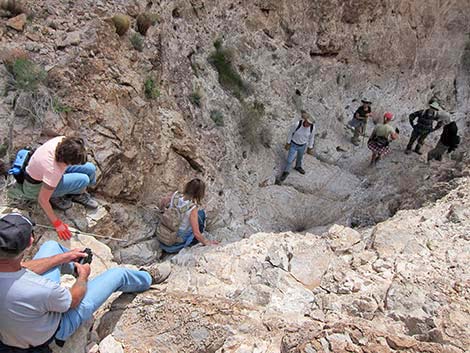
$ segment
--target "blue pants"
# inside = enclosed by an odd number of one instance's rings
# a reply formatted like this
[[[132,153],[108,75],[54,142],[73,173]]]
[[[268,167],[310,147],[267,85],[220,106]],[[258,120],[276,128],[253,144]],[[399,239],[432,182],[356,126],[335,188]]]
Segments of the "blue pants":
[[[290,148],[288,153],[287,162],[284,172],[289,172],[291,168],[292,163],[296,157],[296,168],[298,168],[302,167],[302,161],[306,148],[306,144],[302,145],[298,145],[293,142],[290,143]]]
[[[167,253],[177,253],[182,249],[189,246],[196,244],[198,242],[194,235],[193,230],[189,229],[185,234],[181,234],[178,231],[178,236],[181,236],[184,240],[184,242],[170,246],[160,243],[160,247]],[[202,209],[198,211],[198,218],[199,230],[202,234],[205,230],[206,216],[205,211]]]
[[[88,185],[94,185],[96,182],[96,167],[92,163],[88,162],[83,165],[75,165],[67,167],[64,174],[61,179],[54,191],[52,197],[59,197],[64,196],[68,194],[79,194],[83,193]]]
[[[106,271],[92,280],[88,282],[87,292],[78,306],[63,313],[59,327],[55,337],[60,340],[64,341],[74,333],[82,323],[90,319],[95,311],[109,298],[111,294],[117,291],[126,292],[141,292],[146,290],[150,287],[152,280],[151,276],[146,271],[139,271],[121,268],[113,268]],[[69,250],[58,243],[54,241],[48,241],[41,246],[34,259],[38,259],[68,252]],[[74,263],[68,263],[53,268],[42,275],[52,281],[60,283],[60,277],[61,273],[73,273]]]

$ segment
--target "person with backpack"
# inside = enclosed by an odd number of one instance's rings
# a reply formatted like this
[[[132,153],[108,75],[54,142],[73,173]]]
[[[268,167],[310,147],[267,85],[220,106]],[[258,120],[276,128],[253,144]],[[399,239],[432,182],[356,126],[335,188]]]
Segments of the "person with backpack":
[[[460,143],[460,138],[458,135],[458,128],[456,122],[450,122],[444,126],[443,131],[437,144],[435,148],[430,151],[427,156],[427,161],[434,160],[441,161],[442,157],[445,152],[450,153],[457,149],[457,148]]]
[[[212,241],[207,239],[202,235],[205,229],[206,215],[204,210],[199,208],[205,195],[205,183],[196,177],[189,182],[184,187],[183,194],[177,191],[163,198],[160,203],[160,209],[162,212],[160,226],[157,232],[157,237],[160,242],[160,246],[166,253],[177,253],[182,249],[200,242],[204,245],[217,245],[218,241]]]
[[[53,211],[53,207],[62,210],[66,210],[72,207],[72,202],[79,203],[90,209],[96,209],[98,204],[86,191],[87,186],[95,184],[95,177],[96,167],[91,163],[86,161],[87,155],[84,140],[78,137],[72,137],[58,136],[48,141],[35,150],[27,162],[24,172],[24,180],[21,184],[17,183],[9,194],[13,197],[19,197],[37,201],[54,227],[60,239],[67,240],[71,238],[71,233],[67,224],[63,223]],[[72,196],[67,198],[64,196]]]
[[[171,267],[169,263],[155,264],[138,270],[116,267],[106,270],[90,281],[92,253],[89,249],[68,249],[55,241],[48,241],[42,244],[32,260],[25,260],[24,256],[27,250],[33,244],[35,223],[29,218],[19,213],[11,213],[0,217],[0,352],[17,353],[52,353],[49,344],[54,340],[60,346],[84,323],[92,319],[94,312],[102,306],[114,292],[134,293],[148,290],[150,286],[161,283],[167,279],[171,273]],[[70,288],[61,285],[61,274],[75,275],[76,281]]]
[[[285,148],[288,152],[287,160],[287,164],[279,180],[282,182],[286,179],[289,174],[292,163],[296,158],[296,164],[294,169],[301,174],[305,174],[305,171],[302,167],[302,162],[305,151],[309,154],[313,155],[313,151],[315,131],[315,123],[311,116],[304,110],[301,110],[301,117],[303,119],[298,121],[292,125],[289,131]]]
[[[414,143],[417,139],[417,143],[414,152],[420,155],[422,154],[421,149],[423,145],[425,140],[429,134],[441,128],[443,124],[443,121],[441,121],[439,112],[441,109],[437,101],[432,101],[429,105],[428,109],[417,111],[409,115],[409,120],[411,125],[413,129],[410,139],[405,151],[406,154],[410,154]],[[437,122],[435,127],[432,125],[435,121]],[[417,121],[415,124],[415,119]]]
[[[389,112],[385,112],[383,122],[381,125],[380,123],[376,125],[368,141],[368,148],[372,151],[372,155],[370,165],[372,166],[376,164],[382,157],[390,152],[389,144],[391,140],[397,140],[399,132],[398,128],[394,129],[388,123],[393,120],[393,114]]]
[[[368,119],[371,114],[371,107],[372,101],[364,97],[361,101],[362,105],[357,109],[352,118],[349,124],[354,130],[354,134],[351,141],[354,145],[359,146],[360,142],[360,136],[364,136],[367,123]]]

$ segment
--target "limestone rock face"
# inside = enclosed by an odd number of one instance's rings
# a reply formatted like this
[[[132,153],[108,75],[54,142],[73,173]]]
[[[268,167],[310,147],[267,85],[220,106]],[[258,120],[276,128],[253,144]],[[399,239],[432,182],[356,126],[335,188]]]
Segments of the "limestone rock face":
[[[214,247],[196,247],[183,251],[172,259],[173,271],[167,282],[156,289],[139,295],[123,313],[114,329],[113,336],[126,347],[127,352],[144,352],[150,347],[158,347],[163,352],[224,352],[258,351],[263,352],[391,352],[395,350],[410,352],[464,352],[469,345],[468,282],[466,267],[469,262],[468,241],[464,238],[470,227],[469,219],[455,224],[447,216],[450,199],[457,208],[469,204],[468,179],[463,179],[456,190],[434,206],[415,211],[402,211],[392,219],[378,225],[369,236],[341,226],[333,226],[323,235],[286,233],[276,234],[260,233],[236,243]],[[406,230],[407,240],[391,231],[400,224]],[[387,243],[380,241],[387,236]]]
[[[100,202],[100,209],[90,212],[77,205],[57,215],[71,226],[97,235],[110,249],[93,243],[107,261],[96,263],[96,273],[118,263],[147,264],[163,257],[155,236],[158,219],[153,205],[195,176],[206,180],[207,194],[203,205],[208,215],[208,231],[223,245],[209,248],[196,246],[171,258],[175,270],[167,283],[136,297],[122,296],[99,313],[90,335],[85,327],[67,351],[184,352],[464,352],[469,345],[468,232],[468,118],[470,103],[470,5],[468,1],[279,0],[231,1],[227,0],[95,1],[30,1],[32,16],[11,18],[0,31],[0,76],[5,92],[0,98],[0,155],[5,165],[22,146],[36,147],[56,134],[78,134],[86,140],[90,160],[97,165],[97,185],[91,189]],[[425,108],[431,98],[438,100],[458,124],[463,145],[441,163],[424,164],[424,157],[402,153],[411,132],[408,113]],[[287,130],[298,122],[301,108],[311,113],[316,122],[314,156],[304,156],[305,176],[293,171],[281,186],[275,181],[285,168]],[[391,144],[391,153],[374,168],[369,168],[368,135],[386,110],[394,113],[393,127],[400,127],[400,138]],[[9,65],[19,58],[31,60],[46,70],[47,78],[36,91],[18,88]],[[374,113],[359,147],[352,146],[347,123],[365,95],[372,100]],[[14,203],[6,198],[3,177],[0,181],[2,214],[16,207],[46,226],[48,222],[38,205]],[[135,28],[136,19],[142,12],[155,19],[139,48]],[[120,38],[108,20],[118,12],[131,17],[131,29]],[[425,153],[436,143],[441,132],[432,133],[426,141]],[[57,238],[51,231],[40,228],[36,234],[44,240]],[[214,64],[218,54],[223,67]],[[234,82],[226,82],[227,71]]]

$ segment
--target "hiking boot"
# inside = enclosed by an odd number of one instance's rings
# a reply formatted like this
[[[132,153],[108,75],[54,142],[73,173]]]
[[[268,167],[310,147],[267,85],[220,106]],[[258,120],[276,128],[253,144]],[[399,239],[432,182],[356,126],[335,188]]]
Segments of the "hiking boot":
[[[301,174],[305,174],[305,170],[301,167],[294,167],[296,168],[293,168]]]
[[[139,270],[149,273],[152,279],[152,284],[158,284],[164,282],[169,276],[171,272],[171,266],[170,264],[165,262],[166,263],[156,264],[152,265],[143,267]]]
[[[81,204],[87,208],[92,209],[96,209],[99,205],[97,201],[93,199],[89,193],[86,192],[81,194],[72,196],[72,201]]]
[[[64,211],[70,209],[73,205],[72,201],[70,199],[62,197],[58,197],[56,198],[50,198],[50,203],[53,208],[58,209]]]
[[[289,172],[283,172],[280,178],[279,179],[281,182],[285,181],[285,180],[289,174]]]
[[[415,147],[414,152],[418,154],[418,155],[422,155],[423,153],[420,151],[421,147],[417,147],[419,146]]]
[[[405,152],[405,154],[409,155],[411,153],[411,149],[406,149]]]

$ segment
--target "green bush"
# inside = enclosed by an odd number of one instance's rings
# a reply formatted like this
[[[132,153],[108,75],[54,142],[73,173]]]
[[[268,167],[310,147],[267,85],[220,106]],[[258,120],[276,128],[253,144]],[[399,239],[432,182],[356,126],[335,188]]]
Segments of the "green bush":
[[[29,91],[33,91],[37,90],[38,86],[46,80],[47,74],[45,70],[28,59],[24,58],[18,58],[11,63],[7,65],[7,68],[13,77],[14,85],[17,89],[20,89]]]
[[[201,105],[201,101],[202,97],[201,93],[199,89],[197,89],[191,93],[189,97],[190,102],[194,105],[198,107],[202,106]]]
[[[232,62],[232,53],[228,50],[223,48],[220,39],[214,42],[215,51],[209,56],[209,63],[214,66],[218,73],[218,79],[221,86],[231,92],[236,98],[241,99],[249,94],[249,90],[248,86],[238,73],[233,67]]]
[[[241,136],[246,143],[252,147],[258,147],[259,144],[268,145],[271,143],[265,139],[269,136],[264,136],[267,132],[263,124],[263,118],[265,114],[265,109],[264,104],[256,100],[251,105],[243,103],[243,115],[240,121],[239,127],[239,131]]]
[[[160,96],[160,92],[155,82],[154,78],[150,77],[147,77],[144,83],[144,92],[147,99],[155,99],[159,97]]]
[[[62,104],[60,100],[59,99],[55,97],[52,101],[52,110],[56,113],[68,113],[72,111],[72,108],[66,105],[67,104]]]
[[[215,125],[220,127],[223,126],[224,126],[224,119],[223,115],[220,111],[216,110],[211,110],[210,114],[210,118],[214,121]]]
[[[135,49],[140,52],[142,52],[144,48],[144,39],[139,33],[135,33],[131,36],[130,41]]]

